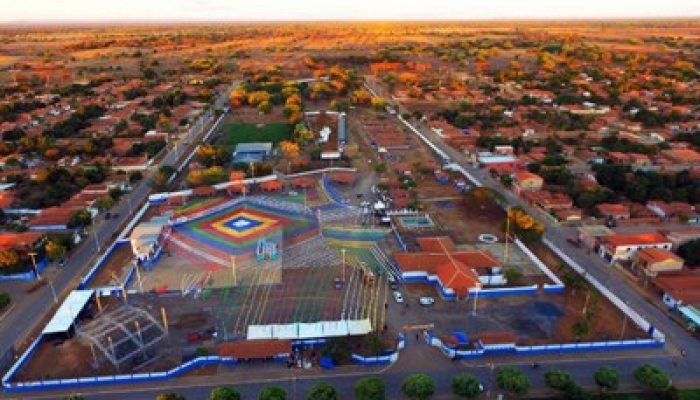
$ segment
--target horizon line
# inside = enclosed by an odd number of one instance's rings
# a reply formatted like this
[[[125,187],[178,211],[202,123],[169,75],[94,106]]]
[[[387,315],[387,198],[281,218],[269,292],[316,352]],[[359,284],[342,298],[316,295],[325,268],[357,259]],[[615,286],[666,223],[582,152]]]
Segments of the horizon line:
[[[183,24],[204,24],[208,23],[225,24],[272,24],[286,23],[290,24],[299,23],[414,23],[422,22],[429,23],[498,22],[543,22],[556,24],[574,21],[579,22],[608,22],[651,21],[691,21],[700,19],[700,14],[696,16],[663,16],[659,17],[645,16],[575,17],[566,17],[556,18],[552,17],[534,18],[505,17],[495,18],[444,19],[440,18],[425,19],[413,18],[381,19],[334,19],[330,18],[308,19],[206,19],[199,20],[193,19],[97,19],[87,21],[83,19],[54,19],[36,20],[28,19],[0,21],[0,26],[14,25],[18,26],[29,25],[97,25],[102,24],[125,25],[178,23]]]

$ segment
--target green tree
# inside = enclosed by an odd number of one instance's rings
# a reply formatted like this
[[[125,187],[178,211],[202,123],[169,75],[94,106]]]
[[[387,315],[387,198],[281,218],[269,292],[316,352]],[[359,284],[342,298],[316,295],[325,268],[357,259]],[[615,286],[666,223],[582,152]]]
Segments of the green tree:
[[[0,250],[0,267],[6,267],[4,268],[13,267],[20,263],[20,258],[19,254],[15,249],[8,249]]]
[[[143,179],[143,174],[139,171],[133,171],[129,176],[129,180],[130,184],[133,184]]]
[[[72,213],[69,217],[68,223],[68,227],[74,228],[75,227],[87,226],[91,224],[92,220],[92,217],[89,211],[85,209],[77,210]]]
[[[667,390],[671,387],[671,380],[664,372],[654,365],[649,364],[645,364],[634,370],[634,378],[641,384],[652,390],[659,392]]]
[[[565,391],[576,385],[576,384],[572,376],[567,372],[562,371],[558,370],[550,370],[552,371],[547,371],[544,375],[546,385],[551,388],[558,390]]]
[[[332,338],[327,342],[322,351],[322,355],[332,358],[333,362],[337,365],[345,363],[349,361],[352,353],[352,349],[346,338],[339,337],[341,338]]]
[[[571,330],[572,334],[577,338],[581,338],[587,336],[590,330],[590,324],[588,320],[584,319],[582,319],[572,325]]]
[[[453,376],[451,383],[452,393],[462,398],[472,399],[478,396],[483,391],[483,387],[478,378],[473,375],[465,373],[463,373]]]
[[[209,400],[240,400],[241,397],[239,392],[233,388],[229,387],[217,387],[211,391],[209,396]]]
[[[505,367],[500,369],[499,368],[496,378],[496,382],[499,388],[512,393],[518,396],[523,396],[527,394],[531,387],[531,384],[527,376],[515,367]]]
[[[435,393],[435,382],[431,377],[425,374],[418,373],[410,375],[404,379],[401,389],[404,394],[410,399],[423,400],[429,399]]]
[[[285,390],[277,386],[269,386],[263,388],[260,392],[258,396],[258,400],[286,400],[286,394]]]
[[[339,400],[339,395],[336,389],[331,385],[325,382],[317,382],[312,388],[307,397],[307,400]]]
[[[386,400],[386,390],[384,382],[380,378],[371,377],[369,378],[362,378],[356,382],[354,388],[355,400]]]
[[[104,197],[97,200],[96,205],[99,210],[107,210],[111,208],[114,204],[115,200],[111,197],[107,196],[109,197]]]
[[[692,266],[696,266],[700,265],[700,239],[696,239],[683,244],[678,249],[678,255],[683,258],[688,265]]]
[[[619,385],[619,375],[617,371],[611,367],[603,366],[596,370],[594,374],[595,384],[603,391],[612,391],[616,390]]]
[[[157,190],[166,190],[169,178],[175,173],[175,168],[169,165],[162,165],[158,170],[153,179],[152,184],[153,188]]]
[[[52,239],[48,240],[44,246],[45,251],[50,260],[55,261],[59,260],[64,258],[66,254],[66,247],[59,243],[58,241]]]
[[[0,292],[0,312],[6,308],[11,302],[11,298],[9,294],[5,292]]]
[[[166,392],[168,393],[162,393],[156,396],[155,400],[184,400],[186,399],[183,395],[171,392]]]

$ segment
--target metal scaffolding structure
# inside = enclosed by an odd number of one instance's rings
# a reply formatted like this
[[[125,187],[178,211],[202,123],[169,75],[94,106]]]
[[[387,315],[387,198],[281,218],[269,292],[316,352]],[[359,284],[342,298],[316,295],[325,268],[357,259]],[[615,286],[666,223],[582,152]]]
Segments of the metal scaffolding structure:
[[[117,369],[125,363],[136,359],[143,363],[153,356],[148,351],[167,337],[167,330],[157,322],[155,318],[145,310],[127,305],[122,305],[117,308],[101,313],[94,320],[80,326],[77,331],[77,336],[90,345],[95,364],[99,363],[95,352],[95,346],[111,364]]]

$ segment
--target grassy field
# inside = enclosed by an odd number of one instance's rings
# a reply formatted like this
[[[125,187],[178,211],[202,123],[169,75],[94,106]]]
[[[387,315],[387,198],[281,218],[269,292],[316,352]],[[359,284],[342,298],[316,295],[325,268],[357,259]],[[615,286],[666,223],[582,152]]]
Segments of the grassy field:
[[[239,143],[262,142],[271,142],[275,144],[287,139],[291,138],[293,131],[293,126],[285,123],[273,123],[261,125],[246,123],[229,123],[224,126],[222,136],[217,140],[215,144],[232,148]]]

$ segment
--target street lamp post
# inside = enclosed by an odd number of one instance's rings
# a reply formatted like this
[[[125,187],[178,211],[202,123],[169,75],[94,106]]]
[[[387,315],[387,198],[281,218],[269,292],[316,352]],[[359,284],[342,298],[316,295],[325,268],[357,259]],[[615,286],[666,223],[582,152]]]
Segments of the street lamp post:
[[[36,262],[35,257],[37,254],[38,253],[31,251],[33,252],[29,252],[28,254],[31,258],[34,271],[36,276],[39,281],[41,278]]]

